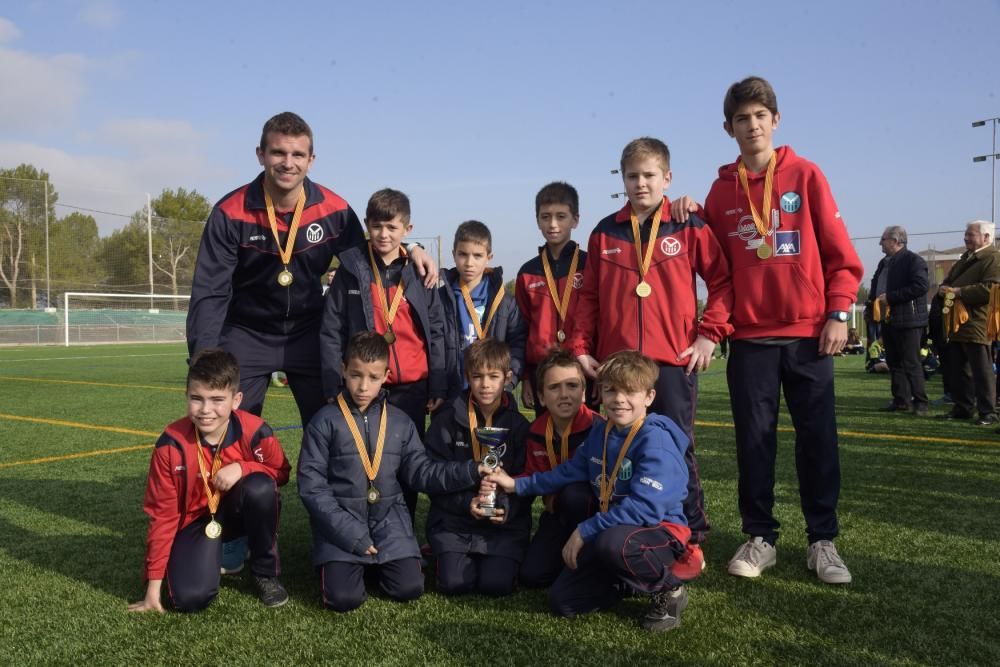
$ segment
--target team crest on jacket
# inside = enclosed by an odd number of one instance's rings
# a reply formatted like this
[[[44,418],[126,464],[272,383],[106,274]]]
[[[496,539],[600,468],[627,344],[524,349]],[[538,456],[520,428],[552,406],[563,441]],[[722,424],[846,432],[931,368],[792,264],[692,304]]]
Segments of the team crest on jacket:
[[[799,230],[791,230],[787,231],[777,231],[775,235],[775,256],[787,256],[800,254],[800,239]]]
[[[632,478],[633,472],[633,468],[632,461],[628,457],[624,457],[622,461],[621,467],[618,476],[619,480],[626,481]]]
[[[576,272],[573,277],[573,282],[572,284],[574,289],[578,290],[582,288],[583,284],[583,272]]]
[[[317,223],[313,223],[307,228],[306,235],[307,240],[311,243],[316,243],[323,239],[324,235],[324,231],[321,225]]]
[[[780,205],[782,210],[787,213],[795,213],[801,208],[801,198],[799,194],[793,191],[789,191],[780,196]]]
[[[680,240],[669,236],[663,238],[661,242],[661,250],[665,256],[676,256],[681,250],[681,244]]]

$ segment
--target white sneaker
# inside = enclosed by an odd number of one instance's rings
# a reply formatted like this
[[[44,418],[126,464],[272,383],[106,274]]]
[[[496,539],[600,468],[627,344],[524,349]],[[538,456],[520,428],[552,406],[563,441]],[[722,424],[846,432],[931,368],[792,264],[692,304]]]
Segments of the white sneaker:
[[[821,540],[809,545],[807,552],[807,568],[815,571],[819,579],[825,583],[834,584],[844,584],[851,583],[852,577],[847,567],[839,555],[832,541],[826,540]]]
[[[766,542],[760,537],[755,537],[742,544],[728,564],[728,571],[730,575],[752,578],[759,577],[762,571],[776,564],[776,548]]]

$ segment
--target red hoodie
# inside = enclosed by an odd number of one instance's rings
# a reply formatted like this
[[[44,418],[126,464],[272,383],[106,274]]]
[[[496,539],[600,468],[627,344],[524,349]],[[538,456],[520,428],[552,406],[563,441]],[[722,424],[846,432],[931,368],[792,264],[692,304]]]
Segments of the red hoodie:
[[[774,253],[769,259],[759,259],[756,250],[761,241],[750,212],[747,197],[739,181],[736,162],[722,166],[705,202],[706,219],[723,248],[731,266],[734,297],[733,317],[734,339],[749,339],[769,337],[819,337],[830,311],[847,311],[855,301],[863,270],[824,175],[816,165],[796,155],[789,146],[776,149],[777,159],[772,192],[772,220],[777,216],[779,225],[770,232],[768,242]],[[749,190],[758,211],[763,199],[764,173],[748,173]]]

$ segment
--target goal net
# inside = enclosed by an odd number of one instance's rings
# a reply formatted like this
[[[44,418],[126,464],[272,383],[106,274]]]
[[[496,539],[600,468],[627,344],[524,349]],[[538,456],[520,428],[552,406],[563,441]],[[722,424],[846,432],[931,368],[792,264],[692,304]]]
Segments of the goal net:
[[[63,319],[64,345],[133,342],[176,342],[185,340],[185,327],[190,295],[155,295],[67,292],[64,296]]]

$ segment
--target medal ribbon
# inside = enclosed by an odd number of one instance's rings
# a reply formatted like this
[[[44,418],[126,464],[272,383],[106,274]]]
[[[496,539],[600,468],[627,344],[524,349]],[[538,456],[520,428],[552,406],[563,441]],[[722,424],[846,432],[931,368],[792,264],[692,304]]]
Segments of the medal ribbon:
[[[776,166],[776,152],[772,152],[765,175],[762,211],[758,213],[750,194],[746,167],[741,158],[738,167],[738,174],[741,185],[747,197],[755,227],[765,243],[771,232],[770,228],[772,191],[773,179]]]
[[[359,429],[342,393],[338,397],[338,404],[354,440],[369,482],[373,484],[379,470],[383,453],[387,420],[387,404],[383,401],[375,453],[373,461],[369,459],[366,444],[360,433]]]
[[[209,511],[214,521],[214,516],[217,512],[222,495],[221,491],[215,490],[210,486],[209,482],[213,481],[222,464],[221,451],[226,437],[228,433],[228,423],[226,429],[218,444],[211,465],[211,473],[209,474],[205,460],[205,455],[203,450],[203,446],[199,443],[198,453],[198,462],[204,486]]]
[[[639,222],[634,210],[630,214],[630,218],[639,268],[640,282],[645,282],[645,276],[649,268],[658,233],[658,229],[661,223],[663,204],[661,204],[654,213],[649,240],[645,253],[643,253],[642,248],[641,234]]]
[[[377,266],[371,246],[369,243],[368,248],[372,271],[374,275],[377,290],[381,307],[381,312],[386,325],[387,331],[391,331],[393,322],[401,303],[404,290],[404,281],[400,279],[396,292],[393,298],[391,306],[387,306],[385,293],[382,284],[379,270]]]
[[[578,264],[579,252],[579,244],[574,251],[569,270],[563,290],[562,298],[560,299],[557,294],[557,283],[553,276],[550,264],[548,260],[548,253],[544,247],[541,252],[541,258],[548,289],[556,307],[560,322],[565,322],[569,304],[572,288],[572,282],[575,275]]]
[[[467,310],[476,330],[477,335],[480,340],[485,338],[485,332],[489,330],[493,318],[496,313],[505,294],[505,287],[501,284],[497,293],[489,310],[488,316],[484,326],[480,321],[467,284],[460,279],[460,287]]]
[[[601,512],[607,512],[621,465],[627,451],[640,428],[644,422],[644,418],[634,422],[620,450],[610,476],[606,477],[607,449],[607,443],[609,434],[613,426],[612,421],[608,421],[605,429],[601,469],[600,488],[599,486]]]
[[[293,215],[292,221],[290,225],[285,247],[281,247],[277,226],[277,222],[273,201],[265,187],[264,194],[268,219],[272,233],[279,250],[279,254],[282,262],[287,269],[291,258],[306,198],[304,187],[300,191],[298,199]]]
[[[470,427],[470,431],[472,443],[473,455],[475,461],[481,461],[482,455],[482,448],[476,434],[476,429],[478,426],[478,420],[471,395],[468,401],[468,418]],[[486,418],[486,427],[492,427],[492,414]]]
[[[553,445],[554,431],[553,419],[550,415],[546,423],[545,436],[545,443],[549,461],[552,469],[556,468],[561,462],[565,462],[569,457],[569,437],[573,423],[572,417],[563,430],[560,435],[561,440],[560,455],[559,461],[557,460]]]

